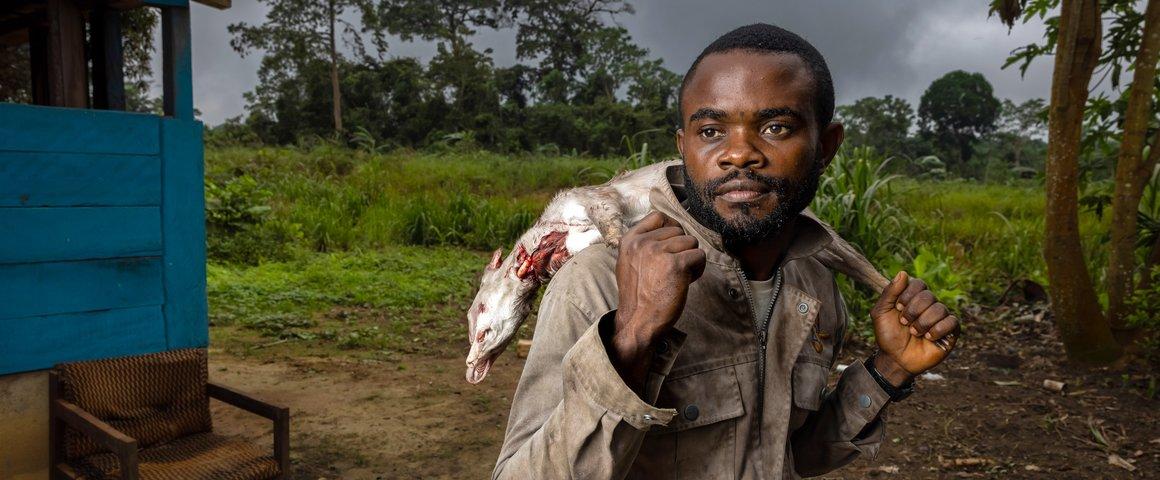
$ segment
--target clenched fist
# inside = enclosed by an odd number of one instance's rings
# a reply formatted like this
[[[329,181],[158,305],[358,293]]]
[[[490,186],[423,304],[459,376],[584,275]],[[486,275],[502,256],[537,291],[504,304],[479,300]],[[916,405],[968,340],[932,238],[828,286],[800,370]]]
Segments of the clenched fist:
[[[699,248],[696,238],[686,234],[676,221],[660,212],[652,212],[635,225],[621,238],[616,270],[619,300],[614,331],[609,346],[611,360],[629,386],[635,389],[642,384],[648,370],[647,360],[653,343],[675,323],[683,311],[690,284],[702,275],[705,265],[705,252]]]
[[[949,353],[954,344],[954,337],[943,340],[948,349],[936,344],[940,339],[959,332],[959,320],[944,304],[938,301],[922,280],[909,278],[906,272],[899,272],[882,293],[878,301],[871,311],[874,324],[876,340],[881,352],[876,361],[875,367],[888,381],[897,386],[939,364]]]

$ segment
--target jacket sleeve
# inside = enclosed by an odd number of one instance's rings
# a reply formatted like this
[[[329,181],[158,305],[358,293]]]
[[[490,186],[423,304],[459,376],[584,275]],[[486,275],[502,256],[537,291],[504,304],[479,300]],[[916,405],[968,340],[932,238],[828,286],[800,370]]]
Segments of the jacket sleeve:
[[[642,399],[624,383],[610,362],[605,345],[615,317],[615,310],[603,310],[608,306],[576,299],[569,286],[584,283],[564,281],[563,288],[549,289],[541,303],[532,346],[514,396],[505,438],[492,478],[496,479],[519,478],[624,478],[635,458],[646,432],[654,425],[666,425],[676,414],[675,409],[654,408],[660,386],[684,340],[684,334],[673,329],[664,340],[670,345],[665,354],[654,356]]]
[[[812,413],[801,427],[791,434],[791,439],[795,469],[801,476],[812,476],[821,475],[848,464],[860,455],[876,456],[885,434],[886,405],[889,401],[889,396],[871,375],[863,363],[855,362],[844,370],[835,388],[826,394],[818,410]],[[839,315],[843,326],[847,320],[846,308],[840,294],[836,292]]]

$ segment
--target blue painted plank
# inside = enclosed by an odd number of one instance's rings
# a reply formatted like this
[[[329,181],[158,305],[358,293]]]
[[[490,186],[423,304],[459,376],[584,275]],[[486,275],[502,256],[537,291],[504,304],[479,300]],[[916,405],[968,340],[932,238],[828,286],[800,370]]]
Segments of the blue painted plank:
[[[17,318],[0,320],[0,328],[5,334],[0,336],[0,375],[47,368],[61,362],[88,360],[165,351],[164,322],[160,305],[143,307],[71,314]]]
[[[161,259],[157,257],[130,258],[65,262],[14,264],[0,264],[0,319],[155,305],[163,304]]]
[[[160,161],[159,156],[16,152],[0,152],[0,207],[27,206],[106,206],[160,205]]]
[[[208,343],[208,311],[206,295],[204,196],[204,170],[201,122],[169,118],[162,120],[162,166],[163,170],[162,235],[164,248],[165,312],[169,349],[204,346]]]
[[[0,103],[0,151],[58,152],[65,153],[154,154],[159,153],[159,117],[148,114],[113,111],[36,106]]]
[[[75,208],[0,208],[0,263],[22,263],[124,257],[157,256],[161,254],[161,223],[159,207],[79,207]]]

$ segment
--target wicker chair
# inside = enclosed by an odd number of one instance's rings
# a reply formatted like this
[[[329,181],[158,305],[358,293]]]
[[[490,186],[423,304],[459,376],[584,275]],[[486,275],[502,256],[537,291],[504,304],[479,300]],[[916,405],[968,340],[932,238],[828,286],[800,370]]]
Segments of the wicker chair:
[[[289,410],[271,405],[229,388],[208,382],[207,356],[205,349],[187,349],[137,356],[57,365],[50,374],[50,455],[53,479],[143,479],[184,480],[188,479],[255,480],[285,478],[288,466]],[[272,455],[248,443],[212,433],[209,403],[211,397],[274,421],[274,446]]]

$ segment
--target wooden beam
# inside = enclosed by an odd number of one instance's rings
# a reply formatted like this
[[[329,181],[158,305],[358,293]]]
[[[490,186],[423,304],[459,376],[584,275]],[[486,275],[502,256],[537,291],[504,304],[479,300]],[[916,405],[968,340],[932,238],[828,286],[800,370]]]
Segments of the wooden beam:
[[[47,11],[49,27],[48,44],[48,89],[49,103],[54,106],[80,108],[86,108],[88,104],[86,73],[86,65],[84,53],[84,26],[82,12],[73,0],[48,0],[48,7]]]
[[[194,0],[195,2],[222,10],[227,9],[231,7],[231,0]]]
[[[21,15],[10,16],[0,20],[0,36],[5,36],[11,33],[27,29],[34,26],[46,25],[44,11],[32,11]]]
[[[162,11],[163,69],[163,102],[165,115],[188,120],[193,120],[191,41],[189,7],[163,7]]]
[[[125,100],[121,22],[120,11],[97,7],[92,13],[90,19],[91,30],[90,39],[92,46],[93,107],[98,109],[125,110]]]
[[[29,44],[32,100],[34,105],[50,105],[48,71],[49,56],[48,47],[48,39],[49,35],[48,28],[43,26],[29,28]]]

